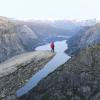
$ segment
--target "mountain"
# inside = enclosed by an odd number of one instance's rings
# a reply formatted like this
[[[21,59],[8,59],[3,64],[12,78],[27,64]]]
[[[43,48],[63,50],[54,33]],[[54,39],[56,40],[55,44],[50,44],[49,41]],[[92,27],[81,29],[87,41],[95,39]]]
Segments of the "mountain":
[[[25,21],[16,20],[4,17],[1,16],[0,19],[0,62],[4,61],[16,55],[20,54],[24,52],[31,51],[35,48],[34,47],[38,46],[40,44],[45,43],[49,41],[49,42],[53,40],[58,40],[57,37],[59,35],[63,35],[70,36],[68,35],[72,36],[71,31],[69,31],[69,30],[56,27],[52,26],[54,25],[50,23],[52,22],[40,21],[42,20],[37,20],[29,21],[31,20]]]
[[[22,86],[27,80],[28,79],[37,71],[42,68],[42,64],[44,65],[47,61],[51,59],[51,57],[49,57],[54,55],[47,51],[47,53],[44,57],[44,53],[43,52],[35,53],[37,52],[31,53],[27,53],[25,52],[32,51],[35,46],[37,46],[38,43],[42,43],[42,40],[47,40],[45,43],[50,39],[54,38],[60,35],[73,36],[68,40],[69,50],[70,54],[74,54],[69,61],[62,65],[42,80],[41,80],[39,84],[27,94],[20,98],[18,99],[25,100],[77,100],[100,100],[100,67],[99,69],[100,63],[100,24],[98,24],[91,26],[90,24],[86,26],[85,25],[81,25],[73,21],[71,23],[70,21],[66,23],[65,21],[61,23],[61,26],[57,25],[58,23],[55,25],[47,22],[35,21],[22,21],[14,20],[4,17],[0,17],[0,62],[7,61],[1,64],[1,86],[0,84],[1,89],[0,98],[5,98],[8,100],[13,99],[11,100],[15,100],[16,98],[14,94],[18,88]],[[22,62],[22,64],[18,62],[19,64],[20,65],[16,65],[16,64],[17,60]],[[14,55],[22,54],[20,53],[25,53],[25,55],[23,54],[16,57],[16,56]],[[33,53],[35,58],[31,60],[31,56],[33,56]],[[15,64],[14,66],[11,66],[11,61]],[[15,57],[9,60],[6,60],[14,56]],[[22,58],[27,58],[25,61],[25,59],[22,60]],[[8,62],[9,66],[6,64]],[[64,26],[62,23],[65,23]],[[69,23],[69,26],[66,25]]]
[[[71,55],[75,54],[75,53],[79,52],[80,48],[80,44],[81,40],[85,33],[89,28],[90,27],[83,27],[85,28],[81,29],[76,33],[78,34],[73,35],[70,39],[69,38],[67,42],[68,44],[68,50],[66,52]]]
[[[88,19],[90,20],[85,20],[79,21],[79,24],[82,26],[92,26],[96,24],[97,22],[97,20],[95,19]]]
[[[49,36],[61,35],[66,34],[67,35],[68,34],[69,36],[69,32],[66,28],[66,30],[61,28],[54,27],[52,23],[49,21],[33,20],[31,22],[30,20],[25,23],[26,24],[33,30],[34,30],[37,35],[43,37],[48,37],[46,36],[50,37]]]
[[[98,44],[92,47],[89,47],[85,49],[80,51],[77,55],[73,56],[70,60],[58,68],[53,72],[47,76],[47,77],[40,81],[40,83],[33,89],[28,93],[20,98],[20,100],[55,100],[100,100],[100,67],[100,45]]]
[[[77,33],[78,31],[84,27],[89,27],[95,25],[97,23],[96,19],[91,19],[89,20],[79,20],[81,21],[73,20],[56,20],[52,22],[52,25],[57,28],[66,29],[64,30],[69,30],[73,33]]]
[[[100,23],[99,23],[95,25],[90,27],[86,27],[78,32],[78,34],[74,35],[72,38],[68,40],[69,48],[67,52],[70,54],[72,54],[76,52],[81,49],[96,45],[96,44],[100,44]]]
[[[57,40],[65,39],[67,38],[58,38],[56,37],[60,35],[65,36],[71,36],[77,33],[81,28],[82,31],[83,27],[83,26],[79,25],[81,24],[75,21],[62,20],[52,21],[54,22],[50,21],[33,20],[24,21],[16,20],[4,17],[1,16],[0,19],[0,62],[4,61],[16,55],[20,54],[24,52],[32,51],[34,48],[35,47],[44,43],[45,43]],[[84,39],[83,40],[84,42]],[[83,45],[83,42],[82,43]]]
[[[78,24],[77,21],[73,20],[57,20],[53,22],[55,27],[57,27],[65,29],[70,30],[78,28],[81,28],[81,25]]]
[[[4,17],[1,16],[0,19],[0,62],[4,61],[16,55],[20,54],[24,52],[31,51],[40,43],[44,43],[44,40],[46,40],[46,42],[53,40],[55,40],[56,36],[61,34],[61,35],[65,34],[68,35],[69,33],[69,31],[63,29],[59,29],[54,27],[48,23],[39,21],[35,20],[37,21],[21,21],[8,18]]]
[[[24,52],[27,51],[27,46],[29,51],[30,50],[32,49],[32,44],[33,46],[34,42],[37,38],[37,37],[33,31],[26,26],[23,26],[22,24],[22,26],[15,23],[11,21],[9,21],[11,20],[5,17],[0,17],[0,62],[4,61],[4,60],[8,59],[8,58],[13,56]]]
[[[70,35],[72,35],[76,34],[79,30],[83,28],[83,26],[82,26],[75,20],[56,20],[52,22],[52,24],[54,27],[62,29],[67,30],[69,31]]]
[[[80,44],[80,48],[89,47],[87,46],[92,46],[93,44],[93,46],[100,43],[100,23],[98,24],[97,24],[94,26],[93,26],[87,30],[81,40]]]

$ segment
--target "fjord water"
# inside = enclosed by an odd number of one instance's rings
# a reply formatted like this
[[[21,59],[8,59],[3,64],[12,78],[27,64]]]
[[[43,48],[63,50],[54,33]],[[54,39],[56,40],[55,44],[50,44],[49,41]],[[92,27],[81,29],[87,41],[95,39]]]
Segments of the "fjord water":
[[[68,47],[66,41],[67,40],[62,40],[64,41],[59,41],[55,42],[55,49],[56,55],[42,68],[44,69],[42,69],[36,73],[36,74],[31,77],[33,78],[29,78],[31,79],[24,85],[26,86],[24,86],[18,90],[17,89],[16,96],[19,97],[25,94],[37,85],[39,82],[41,80],[56,69],[58,69],[56,68],[63,64],[69,59],[70,59],[70,56],[69,56],[63,52],[67,49],[68,49]],[[47,44],[42,46],[37,47],[35,50],[39,51],[42,50],[51,50],[50,47],[50,43]]]

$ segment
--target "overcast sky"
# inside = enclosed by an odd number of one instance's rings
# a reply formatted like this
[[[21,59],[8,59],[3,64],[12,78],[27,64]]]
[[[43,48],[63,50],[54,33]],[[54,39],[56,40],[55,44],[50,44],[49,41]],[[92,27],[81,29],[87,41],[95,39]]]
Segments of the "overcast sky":
[[[100,19],[100,0],[0,0],[0,16],[5,16],[13,18],[21,19],[26,18],[30,18],[47,19],[49,18],[54,19],[90,19],[95,18]]]

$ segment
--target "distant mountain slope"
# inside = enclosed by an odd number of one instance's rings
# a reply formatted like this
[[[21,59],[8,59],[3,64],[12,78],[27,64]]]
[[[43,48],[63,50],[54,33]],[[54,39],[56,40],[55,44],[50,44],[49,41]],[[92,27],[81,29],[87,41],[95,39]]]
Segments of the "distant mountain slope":
[[[88,29],[83,36],[80,43],[80,48],[84,47],[82,48],[86,47],[91,46],[93,45],[93,46],[99,43],[100,43],[100,24],[96,24],[96,25]]]
[[[0,17],[0,62],[5,60],[9,58],[10,57],[15,56],[13,55],[19,54],[23,52],[27,51],[27,46],[29,51],[31,48],[32,50],[32,44],[33,46],[34,42],[37,38],[37,37],[33,31],[26,26],[19,26],[18,24],[11,22],[8,18],[2,17]]]
[[[16,35],[18,39],[20,39],[21,42],[24,47],[25,50],[32,50],[32,46],[33,48],[35,44],[38,39],[39,38],[33,30],[30,29],[32,28],[30,28],[26,25],[20,25],[22,26],[18,26],[17,25],[16,30],[17,35]]]
[[[91,27],[86,27],[86,28],[79,31],[78,34],[77,34],[70,39],[69,40],[68,42],[69,46],[69,50],[66,52],[70,52],[68,53],[73,54],[74,52],[78,52],[76,51],[78,50],[92,46],[93,46],[100,43],[100,24],[97,24]]]
[[[52,23],[51,25],[51,22],[47,22],[43,21],[45,22],[38,20],[31,20],[33,21],[29,21],[22,23],[25,24],[33,30],[36,34],[37,35],[40,37],[45,37],[49,36],[47,37],[51,36],[62,35],[63,34],[70,35],[70,32],[66,29],[67,30],[63,29],[54,27]]]
[[[53,22],[54,27],[60,28],[68,30],[77,30],[81,28],[81,26],[77,21],[73,20],[57,20]]]
[[[66,29],[64,30],[69,30],[74,34],[78,32],[78,31],[84,27],[89,27],[95,25],[97,23],[96,19],[91,19],[89,20],[79,20],[81,21],[73,20],[56,20],[52,22],[52,25],[57,28]]]
[[[68,45],[68,48],[67,53],[72,55],[73,54],[79,52],[80,48],[80,44],[81,40],[85,33],[89,28],[90,27],[85,27],[79,31],[78,32],[78,33],[73,36],[67,41]]]

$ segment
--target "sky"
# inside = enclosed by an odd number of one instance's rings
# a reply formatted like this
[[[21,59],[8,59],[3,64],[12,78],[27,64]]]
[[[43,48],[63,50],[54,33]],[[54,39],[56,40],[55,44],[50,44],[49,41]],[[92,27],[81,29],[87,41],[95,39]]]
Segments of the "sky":
[[[0,16],[4,16],[12,18],[21,19],[52,19],[50,20],[55,19],[74,19],[79,20],[92,19],[97,18],[95,19],[100,19],[100,0],[0,0]]]

